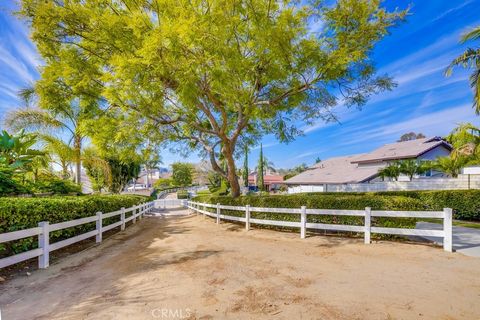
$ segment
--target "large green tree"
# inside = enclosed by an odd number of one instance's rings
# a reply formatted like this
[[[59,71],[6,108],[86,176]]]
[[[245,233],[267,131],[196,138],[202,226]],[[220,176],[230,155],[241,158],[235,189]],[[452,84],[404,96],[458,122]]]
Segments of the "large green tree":
[[[191,185],[193,181],[193,177],[194,169],[193,165],[189,163],[188,163],[177,162],[172,164],[172,177],[173,181],[176,186],[184,187],[189,186]]]
[[[77,80],[74,93],[100,101],[109,111],[117,107],[136,120],[140,117],[158,133],[189,148],[201,151],[209,158],[213,169],[227,179],[233,196],[238,196],[240,192],[235,161],[238,141],[258,139],[263,134],[273,133],[280,141],[289,141],[302,132],[296,127],[300,122],[312,123],[318,119],[331,120],[336,118],[331,109],[341,100],[345,106],[363,105],[371,95],[394,86],[389,77],[375,75],[374,65],[369,55],[375,43],[387,34],[389,28],[405,15],[404,11],[387,12],[379,0],[338,0],[331,6],[322,1],[228,0],[100,0],[66,1],[22,0],[21,14],[32,24],[32,37],[45,61],[40,86],[45,89],[44,100],[56,99],[52,93],[61,92],[66,81]],[[320,18],[325,26],[319,32],[310,32],[309,25]],[[227,163],[227,171],[217,162],[220,152]]]

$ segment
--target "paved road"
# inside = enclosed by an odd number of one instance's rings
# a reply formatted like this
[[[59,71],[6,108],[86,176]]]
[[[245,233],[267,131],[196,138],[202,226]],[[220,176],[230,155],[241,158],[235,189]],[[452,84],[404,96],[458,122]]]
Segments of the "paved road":
[[[455,251],[459,252],[468,256],[480,257],[480,229],[460,227],[453,226],[453,247]],[[442,230],[443,226],[440,224],[424,222],[418,222],[416,226],[417,229],[425,229]],[[442,245],[444,239],[436,237],[423,237]]]

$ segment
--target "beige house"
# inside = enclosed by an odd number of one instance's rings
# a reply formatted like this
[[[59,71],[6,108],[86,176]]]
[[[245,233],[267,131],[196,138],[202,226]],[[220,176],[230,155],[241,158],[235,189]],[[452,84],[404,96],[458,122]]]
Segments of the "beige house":
[[[434,137],[387,144],[368,153],[339,157],[328,159],[316,164],[305,171],[285,181],[288,186],[289,193],[308,192],[327,192],[329,185],[334,185],[358,183],[367,183],[379,181],[378,174],[379,169],[383,168],[393,161],[406,159],[429,160],[433,160],[440,156],[448,156],[452,150],[452,146],[438,137]],[[429,179],[435,177],[442,177],[443,173],[430,171],[423,175],[414,177],[414,179]],[[406,181],[410,179],[405,176],[400,176],[398,181]]]

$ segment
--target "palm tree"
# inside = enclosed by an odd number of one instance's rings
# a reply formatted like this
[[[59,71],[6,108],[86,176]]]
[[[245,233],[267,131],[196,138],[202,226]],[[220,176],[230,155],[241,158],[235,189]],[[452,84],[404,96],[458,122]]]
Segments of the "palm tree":
[[[413,159],[409,159],[407,160],[403,160],[399,162],[398,163],[400,173],[408,176],[410,180],[411,181],[415,175],[419,175],[425,173],[430,167],[429,163],[428,163],[424,161],[420,161]]]
[[[44,135],[40,135],[40,139],[43,141],[44,149],[50,156],[50,161],[60,166],[61,170],[62,179],[66,180],[70,178],[70,174],[69,169],[71,164],[74,160],[75,152],[73,148],[62,140],[52,135],[42,134]]]
[[[445,173],[454,178],[458,177],[461,172],[462,168],[466,166],[469,161],[467,157],[453,157],[438,157],[432,164],[432,168]]]
[[[390,178],[395,181],[398,181],[401,172],[400,171],[400,166],[398,162],[394,162],[383,168],[378,171],[378,175],[384,180],[386,178]]]
[[[474,92],[474,98],[473,107],[477,115],[480,114],[480,47],[475,48],[468,48],[459,56],[450,63],[445,72],[446,76],[451,76],[454,66],[461,66],[464,68],[472,68],[473,72],[470,77],[470,84]],[[464,43],[471,40],[480,40],[480,25],[462,36],[460,42]]]
[[[447,138],[447,140],[454,148],[451,155],[453,157],[466,157],[470,160],[467,162],[474,164],[478,163],[480,160],[480,128],[474,126],[470,123],[463,123],[453,130]]]
[[[54,109],[56,110],[32,108],[28,106],[35,97],[35,93],[33,89],[25,89],[20,92],[20,95],[25,102],[26,108],[10,112],[6,117],[5,124],[12,129],[17,130],[24,128],[31,131],[40,131],[48,135],[52,130],[61,132],[68,135],[68,145],[71,145],[73,150],[73,161],[76,167],[76,176],[75,180],[77,184],[81,184],[81,157],[83,142],[86,136],[83,131],[83,123],[86,118],[86,114],[80,106],[73,104],[66,106],[61,106]]]

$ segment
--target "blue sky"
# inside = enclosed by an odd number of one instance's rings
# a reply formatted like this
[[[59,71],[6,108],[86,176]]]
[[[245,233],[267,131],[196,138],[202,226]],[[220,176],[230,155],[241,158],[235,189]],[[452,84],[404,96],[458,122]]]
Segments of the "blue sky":
[[[468,121],[480,125],[480,117],[476,117],[472,109],[472,94],[468,81],[468,72],[458,69],[450,78],[445,78],[443,74],[445,66],[467,46],[457,43],[461,34],[480,23],[480,0],[457,1],[424,0],[410,1],[387,1],[383,4],[389,8],[411,6],[411,13],[406,22],[392,30],[392,34],[378,43],[373,55],[380,73],[389,73],[399,85],[393,91],[380,94],[374,97],[361,110],[338,107],[337,111],[341,124],[319,122],[315,125],[303,128],[306,135],[287,145],[277,143],[273,137],[264,137],[263,142],[265,155],[278,167],[292,167],[303,162],[311,165],[316,157],[323,159],[335,156],[367,152],[383,144],[396,141],[402,133],[412,131],[421,132],[429,136],[448,134],[458,123]],[[6,0],[9,2],[0,4],[0,116],[9,109],[17,108],[20,104],[16,96],[17,91],[39,77],[36,68],[42,62],[28,36],[29,32],[25,24],[12,15],[13,0]],[[165,151],[162,155],[165,166],[177,160],[186,161],[183,157]],[[250,155],[250,167],[254,166],[258,156],[258,148],[253,150]],[[198,161],[197,157],[191,156],[190,161]]]

